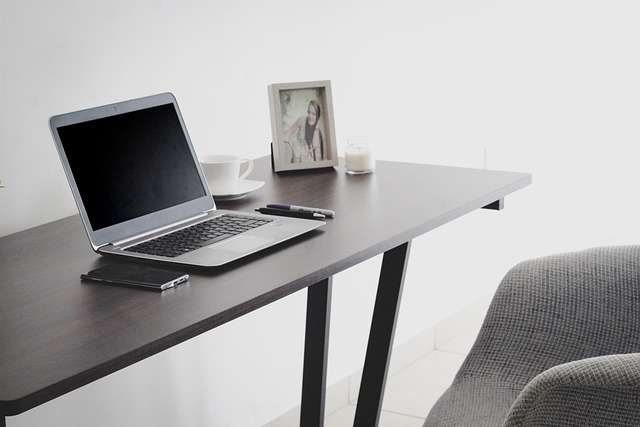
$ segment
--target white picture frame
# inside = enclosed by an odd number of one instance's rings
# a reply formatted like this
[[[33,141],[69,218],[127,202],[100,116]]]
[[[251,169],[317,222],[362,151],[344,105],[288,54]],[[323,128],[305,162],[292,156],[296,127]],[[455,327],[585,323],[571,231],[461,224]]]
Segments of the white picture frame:
[[[291,170],[299,170],[332,167],[339,165],[332,102],[331,81],[313,81],[306,82],[273,84],[268,86],[272,132],[272,147],[273,165],[276,172]]]

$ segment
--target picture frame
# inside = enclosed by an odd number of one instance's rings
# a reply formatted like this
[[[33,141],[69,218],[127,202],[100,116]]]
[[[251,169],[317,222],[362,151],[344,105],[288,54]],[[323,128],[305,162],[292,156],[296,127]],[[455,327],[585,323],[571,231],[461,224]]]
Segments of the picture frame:
[[[339,164],[336,140],[332,101],[332,94],[330,80],[305,82],[272,84],[268,86],[272,132],[272,149],[273,167],[276,172],[292,170],[300,170],[333,167]]]

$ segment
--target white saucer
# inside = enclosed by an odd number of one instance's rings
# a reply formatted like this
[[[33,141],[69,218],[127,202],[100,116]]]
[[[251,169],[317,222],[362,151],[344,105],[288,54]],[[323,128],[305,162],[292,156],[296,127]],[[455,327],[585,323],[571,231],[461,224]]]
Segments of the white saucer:
[[[236,190],[231,194],[217,194],[213,193],[213,198],[217,201],[224,201],[241,199],[251,192],[256,190],[262,187],[265,183],[264,181],[244,180],[239,180]]]

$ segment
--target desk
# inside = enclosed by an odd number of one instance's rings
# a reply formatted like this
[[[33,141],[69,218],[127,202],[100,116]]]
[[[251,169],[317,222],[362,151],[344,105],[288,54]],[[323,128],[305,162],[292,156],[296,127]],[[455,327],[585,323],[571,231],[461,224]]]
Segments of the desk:
[[[285,202],[334,209],[338,214],[323,228],[220,269],[190,271],[190,283],[160,294],[118,287],[81,284],[79,274],[111,261],[92,252],[78,215],[0,238],[0,426],[5,427],[5,416],[17,415],[302,289],[308,288],[301,424],[305,426],[323,425],[332,276],[376,255],[384,253],[355,423],[366,427],[377,424],[411,239],[476,209],[486,207],[500,208],[505,196],[531,183],[529,174],[379,161],[375,173],[367,175],[346,175],[343,165],[336,168],[274,174],[268,156],[256,160],[252,179],[265,180],[267,185],[244,199],[219,204],[220,208],[250,211],[269,202]],[[298,262],[301,253],[314,254],[303,263]]]

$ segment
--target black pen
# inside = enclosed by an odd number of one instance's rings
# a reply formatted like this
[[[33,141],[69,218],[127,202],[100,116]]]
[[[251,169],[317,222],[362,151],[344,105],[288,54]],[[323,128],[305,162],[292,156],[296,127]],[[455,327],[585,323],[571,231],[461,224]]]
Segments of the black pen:
[[[267,204],[266,208],[271,208],[287,210],[302,212],[314,212],[319,213],[328,217],[335,217],[335,212],[331,210],[327,209],[309,207],[299,206],[287,204]]]
[[[317,213],[309,212],[302,212],[285,210],[281,209],[269,208],[260,208],[255,210],[263,214],[269,214],[273,215],[293,217],[307,219],[315,219],[319,220],[325,218],[325,215]]]

